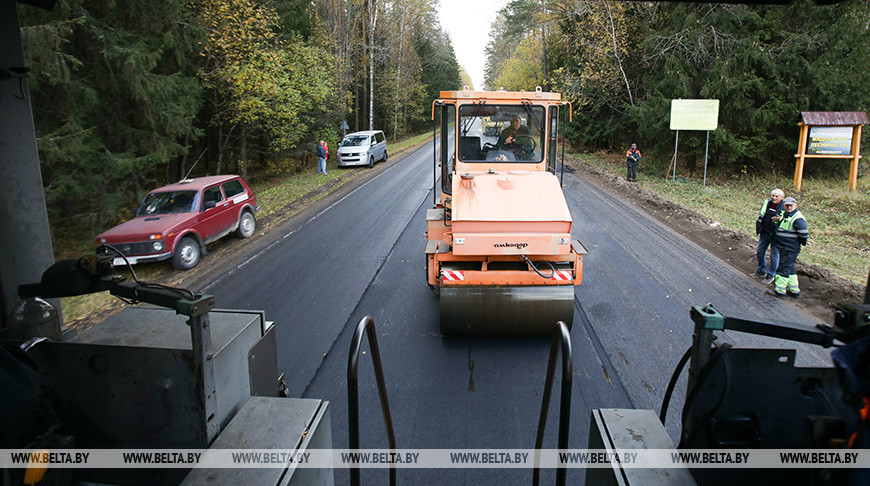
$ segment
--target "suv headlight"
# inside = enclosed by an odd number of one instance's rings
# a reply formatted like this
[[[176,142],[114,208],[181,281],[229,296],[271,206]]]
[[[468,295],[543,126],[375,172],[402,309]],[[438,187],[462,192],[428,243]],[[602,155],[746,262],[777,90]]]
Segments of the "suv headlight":
[[[150,240],[152,240],[152,248],[158,252],[163,250],[164,246],[162,239],[163,235],[161,234],[151,234],[149,237]]]

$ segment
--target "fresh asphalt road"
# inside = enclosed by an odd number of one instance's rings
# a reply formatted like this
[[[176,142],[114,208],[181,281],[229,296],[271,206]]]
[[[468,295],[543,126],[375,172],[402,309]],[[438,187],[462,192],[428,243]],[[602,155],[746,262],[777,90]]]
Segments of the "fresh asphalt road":
[[[432,145],[428,144],[383,168],[356,188],[333,197],[269,235],[270,242],[202,289],[214,294],[218,307],[264,310],[277,327],[280,371],[286,374],[291,396],[323,399],[330,401],[333,447],[347,448],[347,356],[355,326],[366,315],[374,317],[398,447],[413,449],[533,449],[550,345],[550,338],[442,338],[439,333],[437,296],[429,291],[424,278],[425,210],[433,206]],[[766,296],[761,285],[631,206],[574,173],[565,173],[564,189],[574,222],[572,234],[590,250],[584,261],[584,282],[575,290],[575,318],[571,335],[574,365],[570,448],[587,448],[590,412],[596,408],[642,408],[658,410],[673,368],[691,342],[690,306],[713,303],[723,314],[813,324],[815,320],[789,303]],[[530,469],[399,469],[398,482],[405,484],[518,484],[530,482]],[[360,363],[361,448],[386,448],[387,444],[370,358],[366,353]],[[821,366],[830,363],[825,350],[734,333],[724,333],[724,340],[739,346],[798,347],[799,364]],[[544,448],[556,448],[559,384],[554,391]],[[668,431],[675,437],[684,388],[681,384],[672,403]],[[364,483],[384,483],[388,474],[384,469],[363,469]],[[569,470],[569,483],[583,483],[584,470]],[[335,469],[337,485],[347,483],[347,469]],[[544,484],[552,481],[553,471],[543,471]]]

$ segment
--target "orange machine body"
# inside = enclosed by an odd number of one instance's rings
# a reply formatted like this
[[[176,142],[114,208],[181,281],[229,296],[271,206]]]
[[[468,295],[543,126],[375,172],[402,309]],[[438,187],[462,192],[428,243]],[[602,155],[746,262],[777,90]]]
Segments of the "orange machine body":
[[[563,105],[560,94],[542,92],[466,91],[445,91],[432,107],[441,109],[441,151],[436,156],[441,166],[441,188],[439,201],[427,213],[427,281],[434,290],[470,288],[507,287],[513,288],[512,299],[527,287],[566,287],[559,300],[573,299],[573,287],[582,282],[582,259],[586,251],[580,241],[572,239],[572,219],[555,169],[558,111]],[[522,143],[511,147],[503,142],[514,128]],[[561,306],[567,316],[569,322],[573,315],[573,302]]]

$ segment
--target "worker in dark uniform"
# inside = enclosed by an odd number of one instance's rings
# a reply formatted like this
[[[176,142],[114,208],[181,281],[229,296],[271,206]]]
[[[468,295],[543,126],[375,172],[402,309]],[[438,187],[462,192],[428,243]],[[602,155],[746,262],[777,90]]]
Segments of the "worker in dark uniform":
[[[637,169],[640,160],[642,156],[635,143],[631,143],[631,148],[627,151],[626,155],[627,173],[627,180],[630,182],[636,182],[637,176]]]
[[[802,246],[807,245],[808,235],[807,222],[798,209],[796,200],[790,196],[783,200],[783,213],[775,235],[775,244],[780,253],[780,259],[776,274],[773,291],[769,290],[766,292],[779,298],[788,296],[799,299],[800,293],[795,265]],[[779,218],[773,217],[775,221]]]
[[[782,201],[784,194],[782,190],[778,189],[774,189],[770,195],[770,199],[764,202],[759,213],[756,223],[756,233],[758,240],[756,251],[758,265],[757,270],[749,275],[757,277],[764,278],[764,282],[767,286],[775,280],[775,274],[779,261],[779,252],[776,246],[773,242],[775,233],[777,228],[773,218],[782,214]],[[769,246],[770,252],[769,265],[765,265],[765,255]]]

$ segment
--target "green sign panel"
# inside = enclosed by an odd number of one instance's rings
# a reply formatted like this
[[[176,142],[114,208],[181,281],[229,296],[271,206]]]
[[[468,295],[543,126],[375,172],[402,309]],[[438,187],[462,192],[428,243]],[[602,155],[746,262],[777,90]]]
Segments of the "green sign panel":
[[[707,131],[717,129],[718,125],[719,99],[675,99],[671,101],[670,130],[686,130]]]

